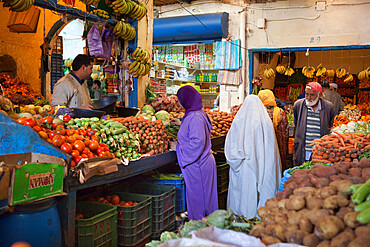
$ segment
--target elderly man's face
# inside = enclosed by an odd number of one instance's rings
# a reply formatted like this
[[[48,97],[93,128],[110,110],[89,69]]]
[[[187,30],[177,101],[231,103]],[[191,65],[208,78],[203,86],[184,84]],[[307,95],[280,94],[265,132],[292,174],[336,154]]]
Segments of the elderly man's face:
[[[305,93],[305,98],[310,101],[312,101],[316,100],[316,99],[319,95],[317,94],[319,93],[311,89],[306,88]]]

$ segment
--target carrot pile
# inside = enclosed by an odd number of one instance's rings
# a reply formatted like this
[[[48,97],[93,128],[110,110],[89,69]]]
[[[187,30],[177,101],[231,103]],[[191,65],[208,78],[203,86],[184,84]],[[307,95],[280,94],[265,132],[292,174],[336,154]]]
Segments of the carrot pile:
[[[370,134],[366,135],[362,134],[341,134],[337,132],[333,132],[334,134],[324,136],[320,139],[313,140],[313,154],[312,158],[313,162],[336,163],[341,161],[345,161],[350,162],[357,158],[362,154],[370,150]]]
[[[164,152],[168,150],[168,138],[162,122],[161,120],[151,121],[143,118],[130,117],[122,118],[113,119],[121,123],[124,125],[132,132],[139,135],[140,145],[142,155],[143,154],[147,154],[151,155],[160,153]]]
[[[334,120],[333,127],[336,127],[342,124],[346,124],[350,122],[348,118],[345,116],[344,116],[339,115],[335,116]]]

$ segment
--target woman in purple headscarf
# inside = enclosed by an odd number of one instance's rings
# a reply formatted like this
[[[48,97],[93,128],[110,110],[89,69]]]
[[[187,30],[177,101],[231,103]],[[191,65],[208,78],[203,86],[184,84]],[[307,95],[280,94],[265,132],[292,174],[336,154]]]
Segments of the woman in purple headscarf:
[[[216,163],[211,150],[211,143],[210,134],[212,127],[210,120],[203,110],[202,99],[201,94],[191,86],[184,86],[178,90],[177,95],[179,101],[181,105],[186,111],[181,124],[177,137],[178,144],[176,146],[177,159],[185,181],[186,189],[186,199],[188,214],[190,220],[199,220],[218,209],[217,184]],[[174,149],[174,144],[171,148]]]

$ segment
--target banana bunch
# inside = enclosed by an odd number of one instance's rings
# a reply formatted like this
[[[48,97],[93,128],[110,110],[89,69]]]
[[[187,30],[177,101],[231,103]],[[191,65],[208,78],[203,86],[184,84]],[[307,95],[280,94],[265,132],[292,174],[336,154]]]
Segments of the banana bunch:
[[[290,76],[294,74],[296,72],[291,68],[290,67],[285,71],[285,75]]]
[[[116,37],[126,40],[130,40],[134,39],[136,35],[136,31],[130,24],[126,23],[125,23],[121,20],[122,21],[118,21],[113,31]]]
[[[286,72],[286,68],[283,66],[278,66],[277,65],[276,70],[279,74],[284,74]]]
[[[100,0],[80,0],[81,2],[87,5],[92,5],[97,6]]]
[[[3,4],[3,7],[10,7],[10,10],[18,12],[22,12],[27,10],[31,8],[33,5],[35,1],[36,0],[2,0]]]
[[[301,88],[299,87],[291,87],[289,91],[288,97],[293,100],[297,100],[299,96],[301,93]]]
[[[323,64],[319,64],[317,68],[316,76],[318,77],[323,76],[325,76],[327,71],[327,70],[326,68],[321,65]]]
[[[135,61],[129,66],[129,73],[136,77],[147,75],[149,73],[151,66],[150,60],[151,56],[149,52],[146,50],[139,47],[137,47],[134,52],[133,51],[132,57]]]
[[[350,82],[354,80],[352,79],[354,79],[352,74],[348,73],[348,74],[344,80],[344,83]]]
[[[367,68],[367,69],[358,73],[358,79],[362,81],[366,81],[369,80],[370,76],[370,67]]]
[[[105,11],[101,9],[96,9],[92,11],[91,12],[91,13],[106,19],[109,19],[110,18],[109,14]]]
[[[313,78],[315,70],[315,68],[310,66],[304,66],[302,70],[302,74],[305,76],[309,78]]]
[[[331,77],[331,78],[335,76],[335,71],[333,70],[327,70],[326,73],[327,77]]]
[[[264,75],[266,79],[270,79],[275,77],[275,73],[273,69],[271,67],[270,69],[266,69],[264,72]]]
[[[336,74],[337,78],[343,78],[346,74],[346,70],[343,68],[341,67],[336,70]]]
[[[132,6],[131,4],[127,4],[127,1],[123,0],[114,0],[110,5],[110,6],[114,11],[119,13],[122,14],[127,14],[132,10]]]
[[[133,6],[132,10],[128,13],[130,17],[135,19],[137,20],[141,20],[145,15],[146,17],[147,11],[147,7],[144,3],[140,3],[138,4],[132,1],[126,1],[131,3]]]

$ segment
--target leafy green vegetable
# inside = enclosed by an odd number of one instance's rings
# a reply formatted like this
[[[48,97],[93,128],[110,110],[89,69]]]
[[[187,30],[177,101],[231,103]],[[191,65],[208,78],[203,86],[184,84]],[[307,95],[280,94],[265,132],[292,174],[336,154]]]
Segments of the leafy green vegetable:
[[[368,151],[364,153],[360,156],[360,159],[365,158],[370,159],[370,151]]]
[[[299,166],[291,168],[288,173],[291,175],[292,175],[295,170],[298,170],[311,169],[312,166],[316,164],[330,165],[325,163],[320,162],[306,161],[306,162]]]

